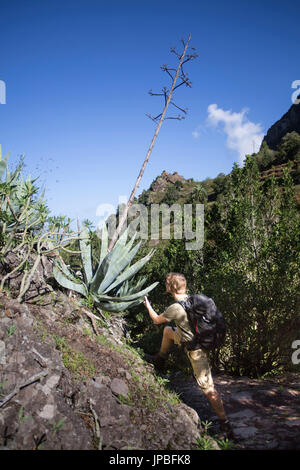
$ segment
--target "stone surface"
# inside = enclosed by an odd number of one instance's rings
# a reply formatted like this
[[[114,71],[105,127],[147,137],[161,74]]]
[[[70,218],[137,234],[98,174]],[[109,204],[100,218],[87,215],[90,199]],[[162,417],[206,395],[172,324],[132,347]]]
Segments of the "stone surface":
[[[155,192],[165,190],[167,187],[169,183],[175,184],[176,181],[186,182],[185,181],[184,177],[180,176],[176,171],[172,174],[169,173],[165,171],[163,171],[160,176],[156,178],[156,179],[151,185],[150,189]]]
[[[2,395],[7,396],[17,386],[24,384],[30,377],[43,372],[46,376],[22,388],[0,408],[0,448],[16,450],[29,450],[36,449],[91,450],[99,447],[99,443],[95,431],[95,418],[100,425],[101,449],[141,449],[162,450],[167,449],[188,450],[194,448],[201,429],[198,413],[183,403],[170,404],[159,395],[152,398],[146,394],[143,399],[137,397],[148,388],[150,395],[155,381],[152,369],[135,355],[131,360],[135,374],[134,378],[122,352],[114,351],[113,344],[119,348],[124,336],[123,319],[112,320],[108,329],[101,329],[106,332],[107,340],[112,346],[103,345],[86,333],[88,324],[63,293],[56,294],[54,304],[45,297],[41,306],[31,303],[22,304],[0,293],[0,345],[2,352],[0,406]],[[88,378],[78,377],[63,363],[68,359],[73,366],[75,360],[69,352],[65,358],[58,348],[57,338],[93,364],[96,373]],[[128,404],[122,401],[121,397],[128,400]],[[149,377],[145,381],[146,371]],[[137,385],[137,376],[141,382]]]
[[[234,420],[239,418],[244,419],[252,418],[256,415],[255,412],[250,409],[246,409],[238,412],[228,414],[229,417]]]
[[[128,397],[129,390],[127,385],[123,380],[116,378],[114,378],[111,383],[110,386],[111,389],[114,394],[118,396],[121,395],[126,398],[127,397]]]
[[[300,135],[300,104],[295,105],[295,104],[290,107],[287,113],[286,113],[276,122],[270,127],[266,135],[263,140],[267,143],[270,149],[275,150],[278,144],[284,135],[291,132],[295,131]]]
[[[234,429],[235,435],[239,438],[246,439],[255,435],[258,431],[256,427],[250,426],[245,425],[244,427],[239,427]]]
[[[28,301],[38,296],[52,291],[52,287],[47,283],[53,278],[52,271],[53,259],[42,256],[40,261],[34,274],[28,290],[24,295],[24,299]],[[5,258],[2,264],[2,271],[0,271],[0,280],[8,273],[13,271],[13,269],[19,265],[24,255],[21,251],[20,253],[9,253]],[[22,281],[23,273],[17,271],[11,275],[6,282],[6,285],[12,292],[19,293],[19,289]],[[25,304],[16,304],[13,300],[7,304],[7,314],[11,316],[17,315],[20,313],[26,313],[27,308]],[[34,262],[35,257],[30,257],[30,261]]]
[[[225,409],[232,425],[236,437],[235,448],[239,449],[260,450],[264,449],[293,450],[300,450],[300,421],[299,417],[300,403],[300,374],[293,373],[284,375],[277,379],[255,380],[244,377],[235,378],[224,374],[214,375],[214,381],[217,389],[221,395]],[[206,398],[202,393],[193,378],[184,377],[180,371],[172,376],[171,385],[177,392],[181,393],[181,399],[196,411],[201,419],[215,423],[217,419]],[[218,435],[218,427],[213,425],[212,435]]]

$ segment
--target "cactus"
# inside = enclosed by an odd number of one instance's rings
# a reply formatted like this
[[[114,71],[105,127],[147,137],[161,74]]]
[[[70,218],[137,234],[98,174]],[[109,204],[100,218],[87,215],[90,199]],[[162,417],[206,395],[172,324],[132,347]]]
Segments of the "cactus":
[[[136,237],[135,233],[127,243],[128,234],[130,230],[130,226],[124,231],[111,251],[108,251],[108,235],[106,226],[104,223],[102,230],[100,254],[99,263],[94,273],[92,266],[92,255],[91,242],[88,230],[85,226],[80,233],[79,241],[81,253],[83,279],[76,278],[70,271],[64,263],[62,259],[57,260],[53,268],[53,273],[57,282],[64,287],[75,291],[86,297],[91,296],[96,305],[108,312],[121,312],[141,303],[145,295],[149,293],[159,282],[156,282],[140,291],[146,281],[145,277],[135,281],[135,276],[140,269],[149,261],[155,251],[151,249],[148,254],[133,264],[131,264],[140,247],[140,242],[133,246]]]

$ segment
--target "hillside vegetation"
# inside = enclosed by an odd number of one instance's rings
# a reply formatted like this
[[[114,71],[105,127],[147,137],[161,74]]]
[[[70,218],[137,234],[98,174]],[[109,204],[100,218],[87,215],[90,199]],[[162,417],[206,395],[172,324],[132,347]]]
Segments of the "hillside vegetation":
[[[214,365],[236,375],[261,376],[299,368],[291,362],[291,346],[299,330],[299,251],[300,246],[299,213],[299,185],[300,137],[295,131],[283,138],[276,151],[270,151],[264,142],[259,153],[247,156],[244,167],[239,167],[236,163],[230,174],[197,182],[181,178],[175,182],[166,181],[168,176],[164,173],[154,181],[148,191],[144,191],[137,201],[147,204],[154,202],[162,203],[167,200],[169,204],[203,203],[205,208],[205,240],[202,250],[185,250],[185,239],[160,240],[156,244],[156,252],[143,271],[151,282],[159,280],[160,284],[149,296],[158,312],[162,312],[171,300],[164,292],[164,278],[169,271],[184,272],[191,292],[203,292],[212,297],[224,314],[228,325],[227,345],[213,357]],[[127,315],[140,345],[148,351],[158,348],[161,332],[154,331],[144,313],[137,308]],[[149,239],[145,245],[152,243]]]
[[[76,234],[70,227],[71,221],[68,217],[50,217],[46,202],[37,185],[30,177],[24,182],[22,159],[13,172],[8,170],[8,157],[0,158],[0,263],[1,316],[0,361],[5,370],[0,383],[0,405],[6,411],[0,424],[5,448],[60,448],[57,437],[68,415],[70,422],[64,433],[65,448],[81,445],[66,438],[84,432],[82,419],[90,430],[84,441],[87,449],[95,447],[177,449],[199,448],[199,443],[204,436],[199,420],[191,410],[180,406],[180,401],[166,389],[169,375],[178,369],[190,375],[190,366],[184,354],[178,349],[171,355],[164,380],[143,362],[143,352],[153,353],[159,349],[163,328],[154,327],[142,303],[144,295],[148,295],[155,310],[160,314],[173,300],[165,293],[165,278],[168,272],[181,272],[186,276],[190,293],[202,292],[213,298],[226,319],[227,334],[224,346],[210,355],[214,369],[235,376],[265,378],[299,371],[299,364],[292,361],[293,343],[299,339],[300,245],[299,179],[300,135],[293,131],[282,138],[275,149],[270,150],[264,141],[258,153],[246,156],[243,167],[235,164],[231,172],[204,179],[188,178],[163,171],[135,201],[150,208],[153,203],[170,205],[203,204],[205,237],[201,249],[187,250],[185,237],[176,238],[171,230],[171,239],[162,239],[162,226],[155,240],[150,238],[151,212],[147,213],[149,223],[147,240],[138,240],[138,227],[129,242],[126,231],[112,249],[108,251],[108,234],[105,224],[100,237],[87,220]],[[168,436],[155,431],[155,422],[178,429]],[[119,321],[121,333],[113,345],[107,339]],[[103,433],[100,437],[98,413],[106,415]],[[34,394],[26,393],[27,386],[39,382]],[[24,403],[29,412],[27,427],[20,427],[25,420]],[[39,409],[34,400],[38,390],[42,393]],[[94,396],[99,388],[104,397],[101,402]],[[197,223],[194,212],[191,223],[194,230]],[[29,354],[33,349],[37,352],[35,360]],[[103,403],[109,403],[110,409],[104,410]],[[113,217],[118,219],[121,207]],[[119,423],[124,429],[115,431]],[[9,431],[13,437],[9,446]],[[186,222],[181,211],[182,225]],[[171,214],[171,226],[175,216]]]

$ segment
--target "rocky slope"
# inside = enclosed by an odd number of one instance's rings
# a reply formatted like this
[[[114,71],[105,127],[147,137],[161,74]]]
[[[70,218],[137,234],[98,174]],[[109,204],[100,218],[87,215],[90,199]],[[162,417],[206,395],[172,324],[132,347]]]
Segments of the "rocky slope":
[[[110,325],[110,331],[99,328],[96,335],[81,311],[73,306],[65,295],[61,294],[55,298],[55,302],[43,298],[42,305],[26,304],[22,305],[5,295],[1,295],[0,332],[1,393],[0,404],[0,436],[2,448],[17,449],[113,449],[192,449],[200,433],[200,421],[196,412],[178,400],[175,394],[167,392],[155,376],[152,367],[146,365],[140,357],[123,343],[120,337],[121,329],[117,322]]]
[[[0,449],[28,450],[33,449],[139,449],[143,450],[194,449],[201,430],[201,423],[197,412],[180,401],[175,393],[166,389],[161,378],[156,376],[152,367],[143,361],[140,355],[126,343],[124,321],[120,318],[114,318],[105,324],[93,319],[92,324],[85,310],[63,292],[51,290],[44,278],[50,279],[51,263],[45,259],[34,278],[31,288],[22,304],[12,298],[12,292],[17,286],[17,279],[12,282],[10,290],[0,295]]]

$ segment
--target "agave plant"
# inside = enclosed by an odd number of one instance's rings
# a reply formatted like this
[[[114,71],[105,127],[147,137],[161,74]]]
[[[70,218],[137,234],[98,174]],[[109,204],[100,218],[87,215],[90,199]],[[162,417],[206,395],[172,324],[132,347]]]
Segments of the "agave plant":
[[[81,231],[79,241],[82,264],[82,279],[77,277],[72,273],[61,259],[56,261],[53,267],[53,273],[57,282],[64,287],[79,293],[86,297],[92,297],[96,305],[106,311],[113,312],[120,312],[137,305],[143,301],[144,296],[150,292],[158,283],[157,281],[141,291],[147,279],[145,277],[135,280],[136,273],[149,261],[155,251],[153,249],[145,256],[131,265],[133,259],[137,253],[140,247],[141,241],[134,246],[134,242],[137,234],[135,233],[127,243],[130,224],[119,238],[111,251],[108,251],[108,234],[106,225],[103,224],[101,240],[100,258],[97,268],[93,270],[91,241],[88,230],[85,226]]]
[[[0,145],[0,210],[1,214],[0,221],[0,230],[7,234],[12,232],[19,233],[26,229],[36,229],[43,221],[47,214],[47,209],[44,203],[44,191],[36,201],[33,197],[39,189],[34,184],[37,178],[33,179],[29,176],[26,181],[23,181],[22,171],[23,167],[23,161],[22,157],[14,172],[9,172],[8,163],[9,154],[2,158]],[[4,173],[6,173],[4,178]]]

